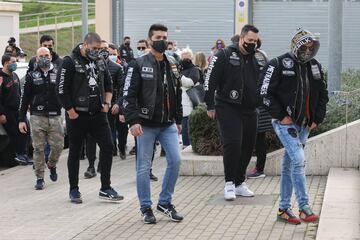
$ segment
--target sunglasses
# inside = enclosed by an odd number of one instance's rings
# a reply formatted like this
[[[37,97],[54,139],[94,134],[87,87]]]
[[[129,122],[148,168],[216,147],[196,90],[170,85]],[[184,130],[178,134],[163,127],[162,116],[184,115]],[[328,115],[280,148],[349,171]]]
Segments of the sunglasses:
[[[305,51],[314,51],[315,47],[314,45],[310,46],[306,46],[305,45],[301,46],[299,50],[304,52]]]
[[[138,50],[145,50],[147,48],[145,47],[137,47]]]

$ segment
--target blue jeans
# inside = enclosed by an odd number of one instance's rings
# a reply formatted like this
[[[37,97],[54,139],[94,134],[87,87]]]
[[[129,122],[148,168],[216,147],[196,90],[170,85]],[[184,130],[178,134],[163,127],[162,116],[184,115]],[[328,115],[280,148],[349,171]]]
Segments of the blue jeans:
[[[183,117],[182,120],[182,138],[183,146],[188,146],[190,145],[189,132],[189,117]]]
[[[272,123],[275,131],[285,149],[285,154],[283,159],[280,183],[280,199],[279,208],[283,210],[291,208],[291,198],[293,189],[294,187],[297,202],[300,209],[304,208],[305,206],[309,205],[309,196],[308,198],[305,170],[305,165],[304,146],[309,135],[309,128],[306,126],[300,126],[295,124],[285,125],[281,124],[279,120],[274,120]]]
[[[180,165],[180,149],[178,139],[178,133],[176,125],[174,123],[168,127],[160,127],[156,128],[143,126],[143,134],[137,137],[137,178],[136,176],[137,184],[137,192],[141,209],[149,208],[152,204],[150,186],[150,176],[151,162],[154,149],[154,143],[157,138],[159,140],[166,153],[167,166],[162,185],[162,190],[160,194],[158,203],[163,205],[170,204],[172,200],[172,196],[174,192],[176,182],[178,177]]]

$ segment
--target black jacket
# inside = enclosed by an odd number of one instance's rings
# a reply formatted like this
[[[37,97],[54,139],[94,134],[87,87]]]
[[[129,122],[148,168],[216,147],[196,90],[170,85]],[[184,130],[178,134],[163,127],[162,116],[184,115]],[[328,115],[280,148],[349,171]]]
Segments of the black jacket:
[[[123,76],[124,78],[123,68],[118,64],[110,60],[108,60],[107,63],[108,67],[112,80],[113,85],[113,89],[112,93],[113,93],[111,104],[112,102],[112,105],[118,102],[118,101],[120,90],[123,85]]]
[[[133,51],[131,47],[126,47],[123,43],[120,47],[120,56],[121,60],[127,62],[125,63],[130,63],[132,59],[133,60],[134,59],[134,55]]]
[[[307,96],[309,97],[309,107],[310,119],[308,119],[308,123],[309,127],[314,121],[317,125],[322,122],[326,113],[326,105],[328,101],[328,95],[327,86],[321,66],[317,60],[313,59],[307,63],[302,65],[297,62],[289,52],[285,54],[273,59],[269,63],[267,67],[265,67],[261,77],[262,81],[262,85],[260,91],[260,95],[264,97],[264,105],[274,119],[282,120],[285,116],[290,116],[294,123],[301,124],[305,117],[305,113]],[[302,77],[301,71],[304,73]],[[304,86],[308,86],[308,90]]]
[[[163,118],[165,110],[164,91],[164,83],[158,79],[163,79],[160,72],[160,64],[156,60],[153,54],[149,53],[137,59],[130,64],[126,76],[123,90],[122,109],[126,120],[131,125],[138,123],[151,122],[157,124],[165,124],[169,122],[175,122],[180,125],[182,120],[181,89],[180,77],[175,64],[172,62],[164,55],[165,70],[168,86],[169,113],[167,119]],[[164,103],[161,107],[157,107],[159,102]]]
[[[239,109],[246,111],[255,111],[257,103],[257,78],[258,64],[254,56],[255,55],[242,55],[237,45],[231,45],[225,49],[218,51],[216,55],[213,57],[208,69],[204,84],[204,88],[206,93],[205,100],[208,110],[213,110],[215,105],[214,96],[215,94],[215,99],[220,101],[239,105]]]
[[[91,72],[89,72],[93,67],[95,70],[95,75],[96,86],[99,90],[98,96],[99,104],[104,103],[105,99],[105,92],[112,92],[112,80],[107,66],[103,58],[95,62],[91,62],[86,58],[81,55],[80,51],[81,43],[73,50],[71,57],[67,56],[65,57],[57,75],[57,93],[61,103],[67,112],[70,108],[75,108],[76,111],[87,112],[92,112],[94,108],[90,103],[90,85],[90,80],[89,82]]]
[[[16,73],[13,72],[11,77],[1,70],[0,68],[0,115],[3,115],[6,111],[7,110],[18,111],[20,102],[21,90],[20,85],[20,81]]]
[[[46,76],[42,70],[37,68],[33,71],[28,72],[26,76],[25,81],[23,93],[21,97],[21,101],[19,113],[19,121],[26,121],[26,113],[30,104],[30,114],[40,116],[59,116],[61,113],[61,108],[60,104],[56,95],[56,81],[57,69],[52,65]]]
[[[200,74],[201,72],[199,68],[195,66],[192,62],[188,62],[185,64],[180,64],[181,68],[181,72],[180,73],[186,77],[191,78],[194,83],[195,84],[199,82],[200,82]],[[182,63],[181,61],[180,63]]]
[[[53,52],[52,55],[52,61],[51,61],[54,67],[58,70],[61,65],[63,60],[57,53]],[[28,65],[28,72],[32,71],[37,68],[36,57],[37,56],[35,56],[31,58]]]

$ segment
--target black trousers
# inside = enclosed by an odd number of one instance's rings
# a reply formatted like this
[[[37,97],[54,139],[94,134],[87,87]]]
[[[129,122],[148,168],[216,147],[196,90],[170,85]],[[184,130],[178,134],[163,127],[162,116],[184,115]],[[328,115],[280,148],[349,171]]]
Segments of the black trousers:
[[[259,171],[263,172],[264,170],[266,160],[266,156],[267,148],[265,140],[266,134],[266,132],[258,132],[257,134],[255,148],[257,159],[256,167],[257,171]]]
[[[216,115],[223,144],[223,159],[225,175],[225,182],[233,181],[237,187],[244,182],[246,178],[246,170],[252,155],[253,149],[255,144],[257,127],[257,114],[255,110],[250,112],[243,113],[238,105],[221,102],[218,102],[216,106]]]
[[[101,188],[106,189],[110,187],[110,176],[112,164],[112,156],[113,146],[110,128],[106,114],[101,112],[94,115],[90,115],[86,113],[81,113],[77,119],[71,121],[67,116],[67,126],[69,137],[69,145],[68,168],[70,186],[70,190],[73,189],[78,188],[79,161],[83,140],[87,134],[91,135],[99,145],[100,148],[99,165],[101,169]]]
[[[27,134],[22,134],[19,130],[19,118],[18,111],[14,110],[6,110],[4,113],[5,117],[6,115],[7,122],[3,125],[9,137],[10,143],[13,147],[18,155],[23,155],[27,153],[27,143],[29,135]]]
[[[94,165],[96,158],[96,140],[89,134],[87,134],[86,139],[86,156],[89,162],[89,167],[94,167]]]
[[[124,123],[121,123],[119,120],[119,114],[114,115],[110,113],[108,113],[108,118],[112,134],[113,138],[114,147],[115,149],[117,145],[121,153],[125,153],[126,143],[127,145],[128,128],[128,124]],[[117,140],[116,138],[117,135]]]

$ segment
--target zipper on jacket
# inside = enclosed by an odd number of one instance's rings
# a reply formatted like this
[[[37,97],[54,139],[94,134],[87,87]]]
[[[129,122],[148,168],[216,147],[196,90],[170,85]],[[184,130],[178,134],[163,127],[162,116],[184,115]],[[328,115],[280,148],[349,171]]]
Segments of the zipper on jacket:
[[[300,76],[301,90],[301,99],[300,110],[296,119],[296,122],[294,123],[297,123],[301,116],[302,112],[303,105],[304,91],[303,92],[304,88],[304,85],[302,75],[302,67],[303,66],[299,65],[300,72]]]

